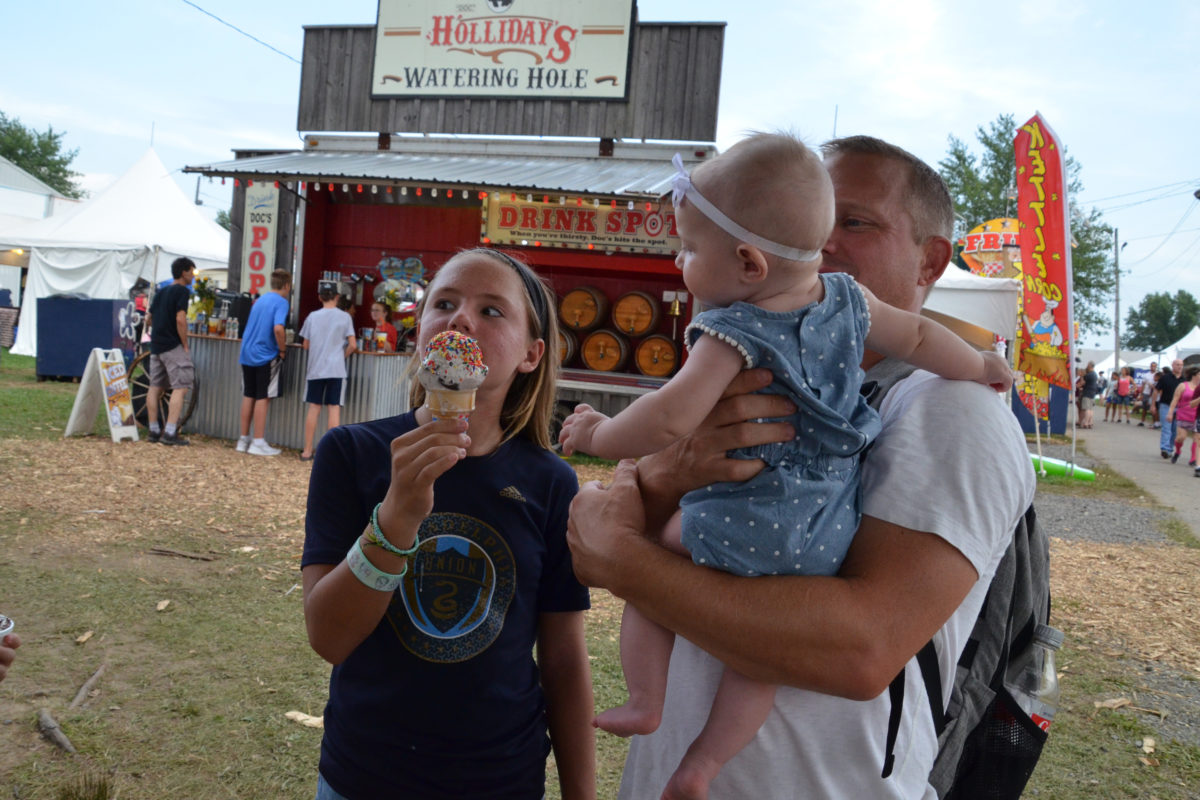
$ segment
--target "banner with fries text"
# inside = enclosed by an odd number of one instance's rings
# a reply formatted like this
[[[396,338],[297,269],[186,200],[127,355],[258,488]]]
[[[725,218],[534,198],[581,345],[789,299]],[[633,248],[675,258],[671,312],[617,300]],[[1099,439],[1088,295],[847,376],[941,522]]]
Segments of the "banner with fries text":
[[[1037,419],[1047,419],[1049,414],[1049,385],[1057,386],[1069,392],[1073,390],[1072,367],[1073,318],[1070,232],[1064,160],[1060,141],[1041,116],[1037,114],[1018,128],[1014,142],[1023,289],[1016,346],[1018,370],[1025,374],[1017,387],[1022,402]]]

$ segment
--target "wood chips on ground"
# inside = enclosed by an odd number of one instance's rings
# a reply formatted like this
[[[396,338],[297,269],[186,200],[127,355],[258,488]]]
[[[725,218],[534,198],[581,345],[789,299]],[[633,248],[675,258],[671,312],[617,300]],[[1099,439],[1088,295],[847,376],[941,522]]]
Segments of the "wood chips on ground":
[[[145,546],[189,549],[185,542],[190,537],[217,537],[231,549],[237,546],[266,547],[287,553],[287,560],[298,564],[310,467],[291,450],[276,458],[257,458],[235,452],[231,443],[199,437],[186,449],[144,443],[114,443],[93,436],[63,440],[9,440],[0,442],[0,510],[20,526],[20,519],[52,517],[56,524],[83,533],[88,542],[100,547],[107,541],[144,542]],[[1051,542],[1054,613],[1092,632],[1096,640],[1139,658],[1158,661],[1200,676],[1200,551],[1173,544],[1120,545],[1056,539]],[[611,467],[584,465],[576,468],[581,482],[610,479]]]
[[[1113,653],[1164,663],[1200,677],[1200,550],[1171,544],[1118,545],[1051,538],[1051,582],[1054,618],[1066,619],[1091,632],[1097,641],[1117,649]]]

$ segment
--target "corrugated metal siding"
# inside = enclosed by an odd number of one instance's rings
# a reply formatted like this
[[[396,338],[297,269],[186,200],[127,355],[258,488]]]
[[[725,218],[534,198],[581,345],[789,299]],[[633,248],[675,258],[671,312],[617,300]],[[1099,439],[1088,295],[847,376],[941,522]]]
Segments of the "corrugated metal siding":
[[[242,395],[241,367],[238,362],[241,340],[192,336],[189,341],[200,387],[195,411],[185,427],[188,431],[233,441],[239,436]],[[409,383],[404,374],[410,360],[406,355],[381,355],[356,353],[349,358],[346,401],[341,422],[346,424],[391,416],[408,410]],[[271,402],[267,424],[267,440],[274,444],[299,450],[303,448],[307,352],[299,347],[290,347],[282,374],[281,396]],[[318,438],[323,429],[324,416],[318,426]]]
[[[468,154],[455,156],[389,152],[308,151],[269,155],[188,167],[184,170],[208,175],[287,180],[374,181],[432,183],[470,187],[494,187],[582,193],[600,195],[631,195],[657,198],[669,189],[675,170],[670,161],[671,153],[664,150],[660,159],[572,158],[554,157],[552,147],[547,147],[542,156],[530,157]]]
[[[306,26],[297,129],[307,131],[401,132],[591,137],[715,141],[725,23],[648,23],[635,25],[629,76],[629,100],[588,100],[371,98],[371,74],[375,40],[375,26]]]

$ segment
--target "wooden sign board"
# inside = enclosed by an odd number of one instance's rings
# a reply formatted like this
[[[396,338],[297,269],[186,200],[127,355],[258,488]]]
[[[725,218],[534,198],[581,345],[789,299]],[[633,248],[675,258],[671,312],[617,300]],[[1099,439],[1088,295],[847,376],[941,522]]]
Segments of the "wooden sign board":
[[[103,404],[113,442],[118,442],[127,439],[138,441],[138,435],[131,398],[131,394],[122,351],[118,349],[106,350],[94,347],[89,356],[63,437],[90,433],[97,413]]]

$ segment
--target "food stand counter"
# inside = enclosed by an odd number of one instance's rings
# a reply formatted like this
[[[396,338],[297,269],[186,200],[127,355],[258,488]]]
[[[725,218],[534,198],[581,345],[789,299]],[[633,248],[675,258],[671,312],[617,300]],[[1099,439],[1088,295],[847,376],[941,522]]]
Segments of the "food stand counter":
[[[198,334],[189,334],[189,343],[199,385],[198,400],[195,411],[185,426],[186,431],[234,441],[239,435],[242,390],[241,368],[238,362],[241,340]],[[408,411],[409,382],[406,373],[411,355],[403,353],[370,353],[356,352],[347,361],[346,404],[342,411],[342,424],[373,420]],[[267,424],[267,441],[275,445],[301,450],[304,443],[306,368],[308,351],[293,343],[283,364],[280,396],[271,401]],[[318,437],[325,429],[318,424]]]

